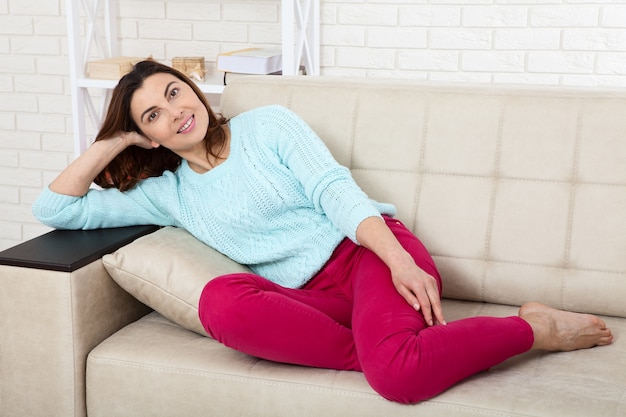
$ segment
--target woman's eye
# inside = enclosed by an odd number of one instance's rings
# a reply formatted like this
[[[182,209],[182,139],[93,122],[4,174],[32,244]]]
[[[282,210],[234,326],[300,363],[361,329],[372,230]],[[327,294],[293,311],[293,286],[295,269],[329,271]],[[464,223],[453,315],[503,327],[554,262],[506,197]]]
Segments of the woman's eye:
[[[170,92],[170,97],[173,98],[177,96],[179,92],[178,88],[173,88]]]
[[[148,117],[148,121],[151,122],[155,120],[158,116],[158,112],[151,112]]]

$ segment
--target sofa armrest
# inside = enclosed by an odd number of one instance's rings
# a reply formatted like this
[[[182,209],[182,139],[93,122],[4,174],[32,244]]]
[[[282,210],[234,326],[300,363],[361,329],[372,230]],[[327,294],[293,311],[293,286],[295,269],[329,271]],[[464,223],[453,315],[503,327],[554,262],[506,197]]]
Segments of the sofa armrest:
[[[0,405],[3,415],[25,415],[32,416],[57,415],[85,416],[85,372],[87,354],[100,342],[124,326],[146,314],[151,310],[121,289],[110,277],[103,266],[100,258],[139,237],[157,230],[157,226],[135,226],[135,227],[86,231],[66,231],[56,230],[0,253]]]

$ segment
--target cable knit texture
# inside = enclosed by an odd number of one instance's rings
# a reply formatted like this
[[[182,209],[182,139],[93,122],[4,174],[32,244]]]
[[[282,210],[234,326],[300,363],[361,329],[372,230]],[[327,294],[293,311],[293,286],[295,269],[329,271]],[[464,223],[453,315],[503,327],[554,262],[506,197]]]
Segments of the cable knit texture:
[[[239,263],[247,265],[256,273],[286,287],[295,288],[303,284],[322,268],[340,241],[347,237],[356,242],[356,229],[365,218],[395,213],[395,207],[370,200],[353,180],[348,169],[338,164],[323,143],[306,123],[291,111],[281,106],[267,106],[244,113],[230,120],[231,150],[226,161],[204,174],[195,173],[185,161],[175,173],[166,172],[163,176],[144,180],[133,189],[122,193],[115,189],[91,190],[83,197],[72,197],[58,194],[46,189],[33,205],[33,212],[40,221],[52,227],[68,229],[89,229],[144,224],[170,225],[184,228],[200,240]]]

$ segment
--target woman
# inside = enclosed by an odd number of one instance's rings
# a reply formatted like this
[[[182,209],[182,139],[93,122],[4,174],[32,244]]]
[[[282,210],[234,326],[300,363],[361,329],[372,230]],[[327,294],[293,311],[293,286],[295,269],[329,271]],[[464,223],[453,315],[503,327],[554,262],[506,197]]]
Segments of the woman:
[[[227,121],[212,112],[202,93],[183,74],[153,61],[141,62],[116,86],[105,122],[94,144],[55,179],[34,204],[33,211],[42,222],[57,228],[84,229],[142,224],[170,225],[185,228],[200,240],[238,262],[249,266],[255,273],[226,275],[214,279],[205,286],[199,302],[199,316],[208,333],[225,345],[268,360],[334,369],[362,371],[374,389],[387,399],[411,404],[434,396],[460,380],[530,349],[571,350],[612,343],[612,332],[595,316],[559,311],[537,303],[523,305],[518,316],[502,318],[480,317],[446,323],[441,306],[441,279],[427,250],[407,228],[393,218],[394,206],[370,200],[354,182],[348,170],[337,163],[315,133],[294,113],[277,105],[252,110]],[[104,190],[88,190],[93,180]]]

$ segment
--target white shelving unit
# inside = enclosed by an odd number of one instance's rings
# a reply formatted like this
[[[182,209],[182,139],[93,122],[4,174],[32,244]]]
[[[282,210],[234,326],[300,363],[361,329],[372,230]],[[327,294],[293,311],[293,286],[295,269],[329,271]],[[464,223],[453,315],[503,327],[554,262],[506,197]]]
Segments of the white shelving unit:
[[[95,131],[99,129],[111,90],[116,86],[117,80],[88,79],[85,72],[89,59],[111,58],[119,55],[116,29],[117,15],[117,0],[66,0],[70,70],[70,84],[72,99],[74,146],[75,157],[79,155],[90,145],[87,136],[87,117]],[[281,13],[283,68],[283,75],[296,75],[302,65],[308,75],[319,75],[320,60],[319,45],[319,21],[320,17],[319,0],[281,0]],[[224,88],[221,74],[217,74],[197,84],[205,94],[221,94]],[[100,108],[96,108],[90,89],[102,90],[103,99]],[[85,38],[81,39],[81,23],[85,19]]]

